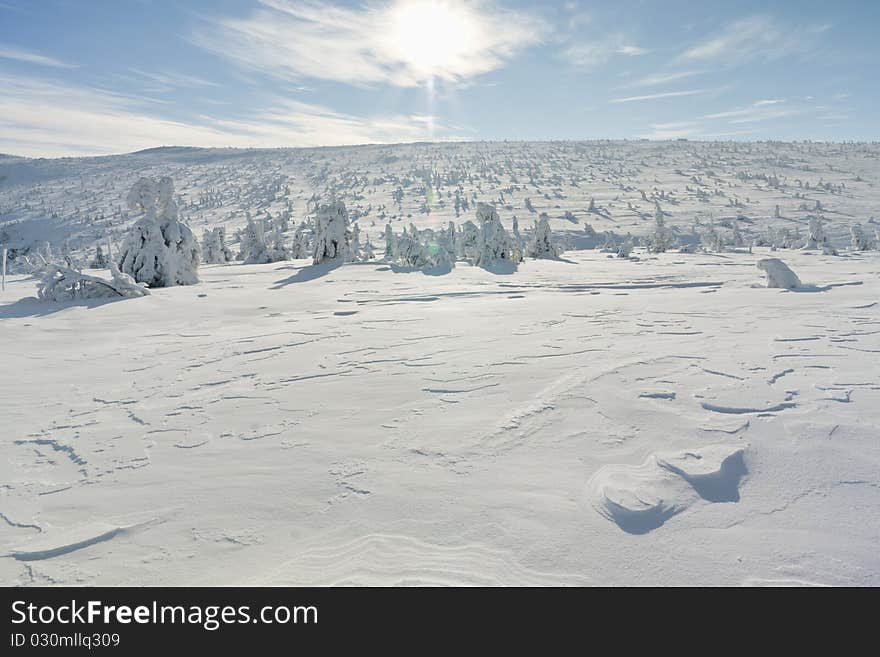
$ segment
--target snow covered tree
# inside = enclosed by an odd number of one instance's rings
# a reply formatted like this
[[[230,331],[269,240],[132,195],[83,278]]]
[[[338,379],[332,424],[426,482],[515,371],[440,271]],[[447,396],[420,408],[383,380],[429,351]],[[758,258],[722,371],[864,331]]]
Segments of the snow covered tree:
[[[311,229],[305,222],[301,222],[297,227],[294,233],[291,254],[291,259],[299,259],[311,257],[312,253],[309,236]]]
[[[385,246],[385,254],[384,256],[387,261],[393,261],[397,259],[398,255],[397,240],[393,232],[391,224],[387,223],[384,230]]]
[[[317,211],[316,222],[316,237],[313,252],[313,264],[318,264],[326,260],[341,259],[346,260],[350,255],[351,233],[349,226],[348,212],[343,202],[339,201],[334,201],[329,204],[320,206]]]
[[[806,243],[803,248],[808,249],[824,248],[825,244],[828,242],[828,238],[824,230],[823,221],[820,217],[812,216],[809,221],[809,232]]]
[[[205,229],[202,240],[202,261],[208,264],[225,264],[233,260],[232,253],[227,247],[226,242],[225,227],[219,226],[211,230]]]
[[[102,249],[100,243],[96,248],[95,256],[89,265],[89,268],[94,269],[103,269],[108,267],[108,262]]]
[[[241,230],[239,239],[240,247],[240,258],[244,264],[264,264],[272,261],[269,245],[267,243],[262,223],[254,220],[248,215],[247,225]]]
[[[47,264],[40,272],[37,284],[38,298],[44,301],[67,301],[81,299],[95,299],[121,297],[133,297],[144,296],[150,293],[145,283],[138,284],[132,277],[119,271],[115,263],[110,262],[111,280],[84,274],[78,271],[56,264]]]
[[[143,211],[145,215],[132,226],[122,246],[119,268],[121,272],[128,274],[137,282],[146,284],[151,287],[165,287],[198,283],[199,245],[190,228],[179,221],[177,205],[173,198],[174,191],[173,182],[168,176],[157,180],[143,177],[137,181],[129,193],[126,200],[130,209]]]
[[[648,243],[648,250],[654,253],[665,253],[673,244],[674,239],[665,224],[665,216],[658,202],[655,202],[655,230]]]
[[[870,249],[870,241],[868,237],[864,232],[860,224],[855,224],[851,226],[851,247],[853,251],[865,251]]]
[[[505,261],[517,263],[523,259],[518,247],[507,233],[502,224],[494,206],[484,203],[478,203],[476,212],[479,225],[479,252],[474,263],[479,266],[488,266],[500,261]]]
[[[526,248],[525,255],[532,258],[537,258],[554,259],[559,257],[561,251],[552,243],[552,236],[549,221],[549,216],[545,213],[541,213],[538,220],[535,222],[531,239]]]
[[[362,260],[367,261],[373,260],[375,256],[375,250],[373,245],[370,240],[370,239],[368,234],[363,247],[362,254]]]

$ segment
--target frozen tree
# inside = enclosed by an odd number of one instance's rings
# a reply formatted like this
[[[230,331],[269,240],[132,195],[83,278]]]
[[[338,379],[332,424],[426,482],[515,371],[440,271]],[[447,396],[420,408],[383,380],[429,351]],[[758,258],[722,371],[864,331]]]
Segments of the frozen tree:
[[[443,245],[447,252],[448,259],[453,262],[456,260],[457,256],[456,240],[457,236],[456,228],[454,222],[449,221],[446,230],[441,232],[441,240]]]
[[[352,236],[351,239],[349,260],[354,261],[359,261],[363,259],[362,250],[360,240],[360,228],[358,223],[354,223],[351,232]]]
[[[812,216],[809,221],[809,232],[806,243],[803,248],[806,249],[810,249],[823,248],[828,241],[827,235],[824,230],[823,221],[820,217]]]
[[[202,261],[208,264],[225,264],[233,260],[232,253],[227,247],[226,242],[225,227],[216,227],[211,230],[205,229],[202,240]]]
[[[792,289],[801,286],[801,282],[795,273],[781,260],[777,258],[768,258],[757,261],[756,266],[766,273],[767,288],[777,288]]]
[[[75,270],[56,264],[48,264],[41,270],[37,284],[38,298],[44,301],[67,301],[81,299],[93,299],[123,297],[134,297],[148,295],[149,291],[144,283],[139,284],[129,275],[121,272],[115,264],[110,261],[109,265],[112,277],[110,281],[99,277],[87,275]]]
[[[494,206],[484,203],[478,203],[476,212],[479,225],[479,252],[474,263],[479,266],[488,266],[501,261],[506,261],[516,263],[523,259],[518,247],[507,233],[502,224]]]
[[[339,201],[334,201],[329,204],[320,206],[317,211],[315,244],[313,250],[313,264],[318,264],[326,260],[340,259],[345,260],[350,256],[351,233],[349,227],[348,213],[343,202]]]
[[[283,232],[279,229],[274,230],[268,241],[268,250],[269,262],[274,262],[283,261],[291,259],[291,250],[287,244]]]
[[[247,225],[240,231],[240,258],[244,264],[263,264],[272,262],[272,258],[261,221],[255,221],[248,215]]]
[[[373,260],[375,256],[375,252],[374,247],[368,234],[362,251],[362,260],[367,261]]]
[[[860,224],[855,224],[851,226],[851,247],[853,251],[865,251],[870,249],[870,241],[867,235],[864,233]]]
[[[559,257],[561,251],[552,243],[552,236],[549,221],[549,216],[545,213],[541,213],[538,220],[535,222],[531,239],[525,250],[525,255],[532,258],[537,258],[554,259]]]
[[[108,262],[102,249],[100,243],[96,248],[95,256],[89,265],[89,268],[94,269],[103,269],[108,267]]]
[[[422,246],[418,240],[405,231],[401,235],[396,237],[396,251],[397,255],[396,259],[404,266],[415,267],[421,268],[427,264],[424,259]]]
[[[312,253],[309,237],[310,229],[306,222],[301,222],[297,227],[294,233],[292,249],[290,255],[291,259],[299,259],[311,257]]]
[[[387,223],[384,230],[385,248],[385,254],[384,256],[387,261],[395,261],[398,257],[397,239],[393,233],[392,227],[390,223]]]
[[[143,177],[137,181],[129,193],[126,200],[130,209],[143,211],[145,215],[132,226],[122,246],[119,269],[140,283],[145,283],[151,287],[163,287],[198,283],[199,245],[190,228],[178,220],[178,208],[173,198],[174,190],[172,178],[164,177],[158,180]]]
[[[472,221],[468,220],[459,226],[459,231],[456,237],[456,258],[462,260],[466,260],[473,263],[478,259],[480,250],[480,229]]]
[[[655,202],[655,230],[649,241],[648,250],[654,253],[664,253],[672,246],[673,238],[665,224],[665,217],[659,203]]]

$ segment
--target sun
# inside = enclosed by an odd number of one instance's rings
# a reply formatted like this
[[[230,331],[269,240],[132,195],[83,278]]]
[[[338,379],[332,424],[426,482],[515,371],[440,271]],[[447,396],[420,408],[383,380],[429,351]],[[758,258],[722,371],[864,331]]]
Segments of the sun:
[[[393,7],[391,15],[392,22],[391,31],[392,41],[398,56],[420,75],[431,76],[450,69],[467,51],[467,43],[472,31],[471,18],[464,6],[441,0],[402,0]]]

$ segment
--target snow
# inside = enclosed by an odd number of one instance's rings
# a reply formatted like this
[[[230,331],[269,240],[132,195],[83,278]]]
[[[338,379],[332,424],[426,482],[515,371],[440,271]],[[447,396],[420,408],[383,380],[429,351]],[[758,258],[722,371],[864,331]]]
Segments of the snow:
[[[0,582],[9,585],[485,584],[732,585],[775,584],[880,585],[880,449],[875,428],[880,424],[880,254],[874,246],[880,147],[866,144],[510,143],[261,151],[182,149],[54,163],[19,159],[0,189],[0,240],[15,257],[0,299],[0,425],[0,554]],[[201,264],[194,284],[151,289],[146,296],[36,300],[38,280],[20,264],[50,241],[51,250],[91,263],[100,244],[110,259],[141,213],[123,208],[126,193],[140,177],[175,179],[178,219],[199,232],[223,227],[229,239],[251,219],[266,224],[268,243],[296,249],[297,259],[261,264]],[[476,266],[487,242],[514,251],[542,236],[541,213],[565,257],[528,259],[508,269]],[[311,262],[317,244],[328,258],[350,248],[356,231],[364,256],[371,240],[379,261]],[[764,287],[775,255],[805,282],[788,291]],[[696,251],[650,253],[659,204],[665,236]],[[424,258],[426,244],[439,261],[455,252],[456,267],[402,267],[403,258]],[[539,221],[521,221],[521,243],[511,228],[527,197]],[[422,213],[429,178],[436,203]],[[81,272],[111,283],[106,271]]]

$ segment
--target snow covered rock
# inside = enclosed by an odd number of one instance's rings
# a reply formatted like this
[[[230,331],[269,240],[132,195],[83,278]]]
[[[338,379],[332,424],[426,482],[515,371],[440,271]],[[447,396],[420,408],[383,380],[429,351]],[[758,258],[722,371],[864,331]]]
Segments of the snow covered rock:
[[[801,282],[795,273],[781,260],[777,258],[768,258],[757,261],[757,267],[765,272],[767,281],[767,288],[776,288],[793,289],[801,286]]]
[[[173,198],[174,188],[171,178],[163,177],[157,181],[149,178],[141,178],[133,187],[126,198],[129,208],[144,211],[144,216],[133,225],[122,247],[119,269],[140,283],[145,283],[151,287],[165,287],[198,283],[199,245],[190,228],[178,220],[177,206]]]

